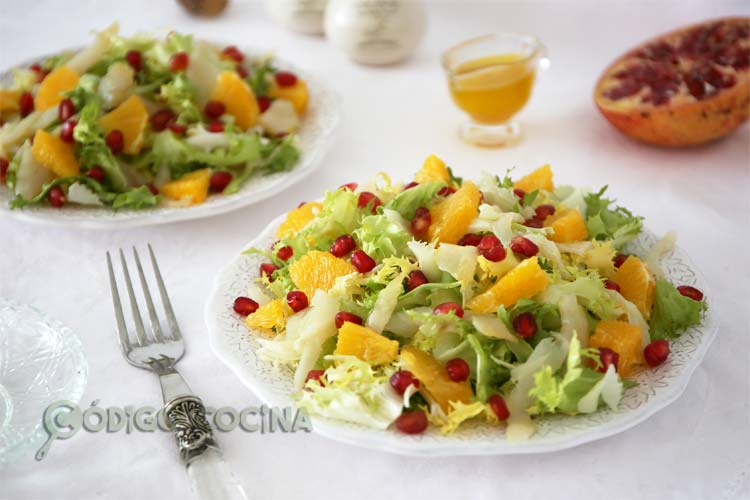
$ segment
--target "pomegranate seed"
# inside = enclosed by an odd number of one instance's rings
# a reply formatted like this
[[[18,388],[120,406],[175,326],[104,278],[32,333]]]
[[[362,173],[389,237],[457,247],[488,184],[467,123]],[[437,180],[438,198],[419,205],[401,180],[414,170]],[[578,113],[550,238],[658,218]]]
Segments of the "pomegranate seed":
[[[614,365],[616,371],[619,360],[619,354],[613,350],[609,348],[605,347],[598,348],[601,365],[598,369],[598,372],[605,373],[610,365]]]
[[[270,263],[264,263],[260,265],[260,273],[261,277],[266,276],[269,281],[273,281],[273,274],[278,268],[274,265]]]
[[[497,417],[500,421],[504,421],[508,419],[510,414],[505,401],[503,397],[498,394],[494,394],[488,398],[488,403],[493,412]]]
[[[48,199],[50,203],[53,207],[59,208],[63,206],[66,200],[65,193],[62,187],[58,185],[51,187],[48,193]]]
[[[280,71],[275,74],[275,79],[277,84],[281,87],[288,87],[292,86],[296,84],[298,79],[294,73],[286,71]]]
[[[428,421],[425,412],[421,410],[415,410],[413,411],[406,411],[396,419],[395,424],[396,428],[401,432],[407,434],[419,434],[425,431],[428,426]]]
[[[455,188],[451,186],[445,186],[439,190],[437,194],[440,196],[442,196],[446,197],[456,192]]]
[[[482,239],[482,235],[474,233],[467,233],[458,241],[458,245],[463,246],[478,246]]]
[[[373,259],[362,250],[357,250],[352,253],[351,258],[351,262],[359,272],[364,273],[371,271],[376,265],[375,259]]]
[[[213,121],[206,126],[206,130],[209,132],[214,133],[220,133],[224,131],[224,123],[220,121]]]
[[[357,188],[358,184],[354,182],[344,184],[338,189],[342,189],[354,192]]]
[[[381,200],[377,196],[370,192],[364,192],[359,193],[358,204],[358,208],[363,208],[367,207],[372,202],[372,213],[375,214],[378,206],[382,205]]]
[[[235,299],[233,304],[233,308],[236,313],[244,317],[255,312],[258,309],[259,305],[256,301],[248,297],[240,296]]]
[[[185,52],[178,52],[171,57],[170,64],[170,70],[173,72],[177,72],[185,70],[189,64],[189,55]]]
[[[556,210],[554,206],[547,204],[539,205],[535,210],[536,219],[537,218],[543,221],[548,217],[554,214]]]
[[[184,135],[187,129],[187,127],[176,123],[170,123],[167,128],[172,132],[177,135]]]
[[[454,302],[447,302],[440,304],[433,309],[433,314],[437,315],[440,314],[448,314],[452,312],[460,318],[464,318],[464,311],[462,307],[458,303]]]
[[[34,100],[32,94],[29,92],[25,92],[20,95],[19,100],[19,110],[22,116],[26,116],[34,111]]]
[[[243,79],[246,79],[248,76],[248,72],[241,64],[237,64],[235,68],[235,70],[239,76]]]
[[[64,122],[73,116],[76,112],[75,105],[71,99],[67,98],[61,101],[58,107],[58,115],[60,122]]]
[[[456,358],[449,360],[446,364],[446,369],[448,373],[450,379],[455,382],[461,382],[465,381],[469,378],[470,374],[470,368],[468,364],[464,359],[460,358]]]
[[[235,46],[228,46],[221,52],[227,58],[239,63],[243,62],[244,58],[244,54]]]
[[[523,224],[524,226],[534,228],[542,228],[543,226],[543,221],[537,217],[533,217],[533,218],[525,220]]]
[[[618,268],[627,260],[628,256],[627,254],[618,254],[620,253],[616,254],[613,260],[615,269],[616,268]]]
[[[90,177],[100,183],[103,183],[106,177],[105,172],[102,167],[98,165],[93,165],[95,166],[90,167],[88,171],[86,172],[86,176]]]
[[[289,246],[285,246],[278,249],[277,253],[277,257],[283,261],[286,261],[292,257],[294,253],[293,248]]]
[[[409,370],[399,370],[390,377],[389,382],[391,386],[397,394],[402,395],[410,385],[414,385],[416,388],[420,388],[420,383]]]
[[[511,241],[510,246],[511,250],[516,253],[520,254],[526,257],[531,257],[536,256],[539,250],[538,246],[528,239],[522,236],[515,236]]]
[[[520,204],[523,205],[523,200],[527,193],[523,190],[517,188],[513,190],[514,195],[520,200]]]
[[[308,298],[304,292],[297,290],[288,292],[286,299],[289,306],[294,312],[298,312],[307,308],[309,304]]]
[[[419,185],[419,183],[414,181],[412,181],[405,185],[403,189],[404,191],[410,189]]]
[[[204,108],[204,112],[207,117],[211,119],[216,119],[223,115],[226,110],[226,106],[222,102],[216,101],[208,101]]]
[[[231,173],[223,171],[217,171],[212,173],[210,180],[210,189],[215,192],[223,192],[228,185],[231,181],[233,177]]]
[[[156,196],[159,194],[159,190],[158,189],[154,184],[151,183],[147,185],[147,188],[152,195]]]
[[[643,353],[645,360],[650,367],[655,367],[663,363],[668,357],[670,350],[668,342],[662,339],[653,341],[646,346]]]
[[[150,121],[153,130],[159,132],[165,130],[169,125],[175,118],[175,114],[171,110],[167,109],[162,110],[158,111],[151,116]]]
[[[677,289],[680,294],[684,296],[699,302],[703,300],[704,294],[699,290],[691,286],[684,285],[682,286],[678,286]]]
[[[42,68],[40,64],[37,63],[30,65],[30,69],[36,73],[37,75],[37,82],[42,82],[50,72],[50,71]]]
[[[411,226],[411,231],[417,238],[423,239],[427,237],[429,228],[431,224],[431,215],[429,210],[424,207],[419,207],[415,212],[414,216],[411,221],[410,228]]]
[[[345,322],[350,322],[359,325],[363,325],[363,319],[359,316],[348,312],[342,311],[335,314],[335,323],[337,328],[341,328]]]
[[[0,157],[0,183],[5,183],[9,166],[9,160],[6,158]]]
[[[133,69],[133,70],[137,72],[141,70],[142,66],[142,55],[140,51],[135,50],[131,50],[126,53],[125,58],[127,62]]]
[[[477,246],[478,253],[491,262],[499,262],[505,259],[506,255],[506,251],[501,242],[495,235],[484,235]]]
[[[330,248],[330,253],[337,257],[343,257],[353,251],[356,245],[354,240],[352,236],[347,234],[339,237],[333,242]]]
[[[74,130],[77,125],[77,120],[68,120],[63,123],[60,132],[60,137],[63,141],[71,143],[74,142]]]
[[[269,97],[265,96],[261,96],[257,98],[257,101],[259,108],[260,113],[263,113],[270,107],[271,103],[271,99]]]
[[[325,370],[310,370],[307,375],[305,380],[305,384],[310,380],[314,380],[318,382],[322,387],[324,384],[325,376],[324,378]]]
[[[621,288],[620,288],[619,284],[618,284],[612,280],[608,279],[606,279],[604,283],[604,288],[612,290],[617,292],[621,292]]]
[[[429,282],[429,281],[425,274],[420,270],[413,270],[409,275],[406,282],[406,288],[407,292],[415,289],[416,288]]]
[[[109,132],[106,136],[106,142],[113,154],[118,154],[123,150],[124,146],[124,136],[121,130],[115,129]]]
[[[536,320],[533,314],[527,312],[517,315],[513,320],[513,326],[514,330],[519,337],[526,339],[533,337],[536,333],[538,329]]]

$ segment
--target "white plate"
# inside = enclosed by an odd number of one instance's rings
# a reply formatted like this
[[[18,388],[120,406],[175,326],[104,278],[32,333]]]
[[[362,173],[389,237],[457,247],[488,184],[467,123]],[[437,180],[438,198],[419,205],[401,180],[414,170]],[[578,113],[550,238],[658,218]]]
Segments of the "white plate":
[[[530,440],[523,442],[507,442],[502,427],[479,422],[465,424],[454,434],[442,437],[432,426],[424,435],[410,436],[391,430],[378,430],[351,423],[317,417],[312,418],[314,432],[342,442],[399,454],[429,456],[454,455],[494,455],[549,452],[572,447],[621,432],[643,421],[675,400],[685,389],[693,372],[704,356],[718,329],[710,306],[702,324],[685,332],[671,344],[672,351],[666,363],[657,368],[643,371],[634,378],[640,385],[627,390],[617,410],[602,409],[592,414],[572,416],[554,415],[537,419],[537,432]],[[255,281],[264,258],[259,255],[242,255],[238,254],[218,275],[205,312],[212,348],[221,360],[268,405],[284,407],[295,404],[289,394],[294,392],[291,368],[278,369],[256,357],[259,334],[248,331],[241,319],[232,309],[234,299],[256,286]],[[662,258],[662,268],[670,281],[680,285],[693,285],[700,289],[711,299],[706,282],[678,247]],[[276,240],[275,230],[285,217],[281,216],[275,220],[254,240],[245,247],[268,248]],[[652,233],[645,231],[625,250],[643,256],[657,240]]]
[[[14,196],[6,187],[0,187],[0,212],[27,221],[60,226],[111,229],[168,223],[217,215],[249,205],[271,197],[292,184],[301,180],[319,166],[333,139],[332,135],[339,121],[338,99],[334,91],[315,76],[283,60],[273,57],[277,67],[293,71],[308,83],[309,95],[308,107],[297,135],[298,144],[301,154],[298,163],[289,171],[266,176],[258,175],[250,178],[236,194],[210,196],[203,204],[187,207],[158,207],[146,210],[114,210],[104,207],[83,207],[70,204],[58,209],[47,206],[33,206],[11,210],[8,205]],[[8,70],[0,74],[0,84],[7,85],[12,73]],[[43,61],[48,55],[33,60],[20,63],[16,67],[27,67],[33,63]]]

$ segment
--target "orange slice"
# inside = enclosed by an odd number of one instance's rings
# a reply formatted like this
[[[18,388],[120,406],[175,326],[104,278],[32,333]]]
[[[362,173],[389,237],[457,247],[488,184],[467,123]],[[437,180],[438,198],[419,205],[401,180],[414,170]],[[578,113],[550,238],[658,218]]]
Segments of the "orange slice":
[[[35,134],[32,149],[33,158],[39,163],[53,172],[56,176],[61,177],[77,175],[80,171],[79,164],[75,155],[75,148],[74,144],[63,141],[59,136],[48,132],[42,129],[38,129]]]
[[[336,348],[334,352],[335,355],[352,355],[374,366],[388,364],[394,361],[398,357],[399,344],[397,341],[389,339],[369,328],[350,322],[345,322],[339,330]]]
[[[100,118],[99,122],[103,129],[108,133],[113,130],[120,130],[123,134],[124,141],[123,146],[123,151],[128,154],[138,154],[143,146],[144,138],[144,131],[149,119],[148,113],[144,104],[140,97],[136,95],[132,95],[114,109]]]
[[[64,98],[63,93],[73,90],[78,85],[79,79],[79,75],[71,69],[65,66],[61,66],[50,73],[46,76],[39,86],[35,100],[35,110],[45,110],[58,105]]]
[[[327,291],[331,289],[338,277],[357,272],[352,264],[325,251],[310,251],[289,266],[289,273],[295,285],[311,299],[317,290]]]
[[[654,299],[655,280],[645,263],[635,256],[629,256],[616,272],[613,279],[620,287],[622,295],[636,306],[646,320],[649,320]]]
[[[432,221],[428,231],[428,236],[431,241],[437,240],[443,243],[456,244],[466,232],[472,221],[477,217],[481,196],[478,187],[470,181],[466,181],[456,192],[430,209]]]

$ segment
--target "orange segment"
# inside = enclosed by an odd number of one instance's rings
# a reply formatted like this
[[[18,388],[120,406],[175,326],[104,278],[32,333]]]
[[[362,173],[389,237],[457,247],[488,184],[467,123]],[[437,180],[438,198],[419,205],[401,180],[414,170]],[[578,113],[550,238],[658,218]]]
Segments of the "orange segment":
[[[617,367],[617,371],[621,376],[626,377],[632,373],[633,366],[640,362],[642,338],[642,331],[639,326],[620,321],[605,320],[598,323],[594,333],[589,340],[589,348],[596,348],[606,347],[616,352],[619,356]]]
[[[555,233],[547,237],[552,241],[560,243],[565,243],[581,241],[587,239],[588,233],[583,216],[579,210],[575,209],[561,209],[545,220],[544,226],[553,228]]]
[[[514,188],[521,189],[528,193],[537,189],[541,190],[550,191],[554,191],[553,174],[548,164],[537,169],[514,183]]]
[[[352,355],[374,366],[388,364],[394,361],[398,355],[399,343],[384,336],[369,328],[349,322],[345,322],[339,330],[336,348],[334,352],[335,355]]]
[[[300,115],[304,114],[308,103],[309,95],[307,84],[304,80],[298,79],[294,85],[284,87],[278,86],[274,81],[269,90],[268,95],[271,97],[284,99],[290,101],[294,105],[296,112]]]
[[[20,91],[8,90],[0,89],[0,114],[7,113],[11,113],[19,110],[19,106]]]
[[[74,144],[65,142],[57,135],[48,132],[42,129],[38,129],[35,134],[32,149],[32,155],[35,160],[53,172],[56,176],[61,177],[77,175],[80,170],[78,162],[75,155],[75,148]]]
[[[455,244],[466,232],[470,224],[477,217],[481,196],[478,187],[470,181],[466,181],[455,193],[433,207],[430,211],[432,221],[428,231],[429,240],[433,241],[437,239],[439,242]]]
[[[259,109],[255,95],[249,85],[234,71],[222,71],[218,76],[211,96],[211,100],[219,101],[224,104],[226,108],[226,112],[234,117],[234,123],[244,131],[256,124],[259,114]]]
[[[421,169],[417,173],[414,178],[415,182],[422,183],[437,181],[443,182],[447,184],[450,180],[450,174],[443,160],[442,160],[435,155],[431,155],[426,158]]]
[[[620,287],[622,295],[636,306],[646,320],[649,320],[654,298],[655,279],[644,262],[637,257],[633,256],[629,256],[616,272],[613,279]]]
[[[259,329],[268,334],[278,334],[286,327],[287,307],[283,299],[279,298],[271,301],[260,307],[253,313],[247,316],[245,323],[247,327]]]
[[[437,403],[447,415],[451,410],[450,401],[459,401],[466,404],[471,403],[472,391],[467,381],[457,382],[451,380],[445,367],[429,354],[413,346],[406,346],[401,351],[400,360],[404,369],[412,372],[421,384],[420,391],[425,393],[428,399]]]
[[[500,305],[510,308],[519,300],[523,298],[530,298],[545,289],[549,283],[549,277],[539,265],[538,258],[534,256],[521,262],[498,281],[487,291],[473,298],[468,305],[469,309],[478,313],[491,314],[495,313]]]
[[[73,90],[77,86],[79,79],[79,75],[71,69],[65,66],[61,66],[48,74],[40,84],[35,100],[35,110],[46,110],[59,104],[64,99],[63,93]]]
[[[328,291],[332,288],[337,278],[349,274],[356,272],[356,270],[352,264],[325,251],[311,251],[304,255],[289,266],[289,272],[294,284],[308,296],[308,298],[312,298],[316,290]]]
[[[176,180],[168,182],[161,186],[160,191],[162,195],[175,200],[189,200],[191,204],[200,204],[207,198],[210,182],[211,173],[209,169],[203,169],[197,171],[191,172]]]
[[[136,95],[132,95],[114,109],[100,118],[99,122],[106,134],[116,129],[123,133],[124,143],[123,151],[128,154],[138,154],[143,146],[144,138],[144,131],[149,119],[148,113],[144,104],[140,97]]]
[[[318,202],[308,202],[299,207],[292,210],[288,213],[285,221],[281,224],[277,230],[276,235],[279,239],[286,237],[293,237],[301,230],[319,213],[322,208],[322,204]]]

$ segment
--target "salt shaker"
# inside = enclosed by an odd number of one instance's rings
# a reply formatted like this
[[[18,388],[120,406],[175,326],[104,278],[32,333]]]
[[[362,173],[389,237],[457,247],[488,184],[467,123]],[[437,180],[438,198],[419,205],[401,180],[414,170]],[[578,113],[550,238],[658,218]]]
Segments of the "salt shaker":
[[[324,31],[324,24],[323,20],[328,0],[266,0],[266,8],[272,18],[281,25],[293,31],[306,34],[322,34]]]

